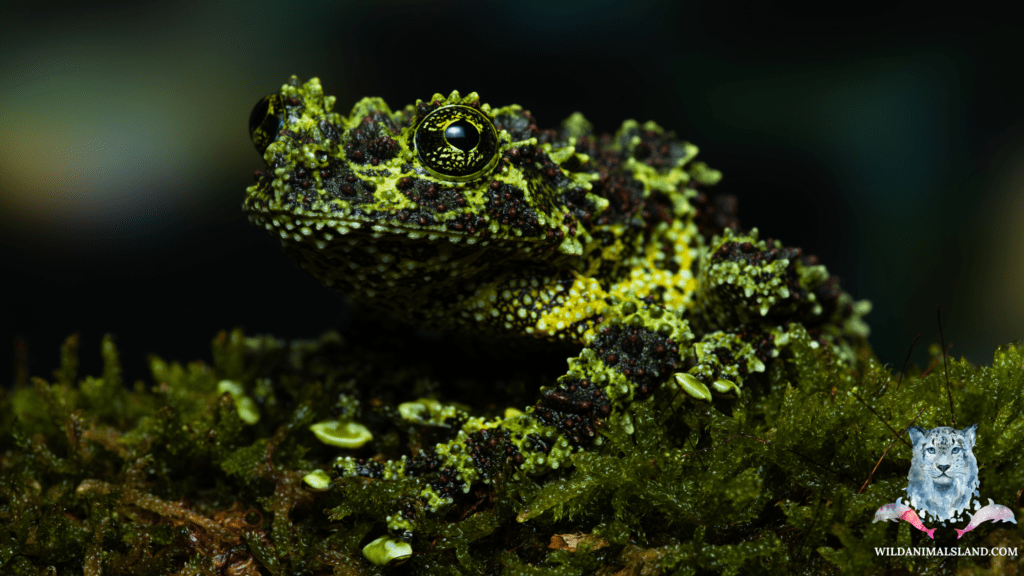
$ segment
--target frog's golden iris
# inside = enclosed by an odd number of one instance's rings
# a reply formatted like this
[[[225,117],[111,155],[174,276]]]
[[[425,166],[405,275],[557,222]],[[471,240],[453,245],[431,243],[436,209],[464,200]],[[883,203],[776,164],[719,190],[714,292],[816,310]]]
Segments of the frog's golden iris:
[[[478,178],[493,168],[498,157],[498,147],[497,134],[491,121],[481,112],[469,106],[453,105],[439,108],[425,116],[416,129],[413,137],[416,153],[423,165],[436,177],[451,181],[466,181]]]
[[[284,121],[283,115],[284,111],[279,95],[275,94],[263,98],[254,106],[249,119],[249,128],[250,136],[256,148],[262,156],[265,152],[268,146],[276,139]]]

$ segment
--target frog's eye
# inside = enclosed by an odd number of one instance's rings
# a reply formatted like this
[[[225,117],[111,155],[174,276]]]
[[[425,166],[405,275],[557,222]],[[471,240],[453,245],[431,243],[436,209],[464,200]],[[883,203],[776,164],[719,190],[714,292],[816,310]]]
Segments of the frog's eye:
[[[283,111],[278,94],[274,94],[261,99],[252,110],[249,120],[249,126],[250,136],[256,148],[262,156],[265,152],[268,146],[276,139],[283,124]]]
[[[483,113],[469,106],[453,105],[440,108],[426,115],[417,127],[414,136],[414,144],[419,160],[432,174],[440,178],[453,181],[465,181],[477,178],[492,168],[498,159],[498,145],[496,129]]]

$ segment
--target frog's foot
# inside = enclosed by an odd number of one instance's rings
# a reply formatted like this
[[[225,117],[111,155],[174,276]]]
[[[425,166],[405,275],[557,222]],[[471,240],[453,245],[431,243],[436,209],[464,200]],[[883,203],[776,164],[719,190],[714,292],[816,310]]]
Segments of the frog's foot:
[[[871,309],[868,301],[854,302],[851,297],[840,289],[837,277],[833,276],[812,256],[804,256],[799,248],[784,247],[779,241],[759,240],[756,227],[747,234],[738,234],[727,228],[715,238],[701,260],[695,304],[698,328],[707,335],[697,347],[698,366],[688,372],[710,386],[721,378],[740,384],[730,376],[742,379],[746,372],[761,372],[767,359],[778,355],[771,342],[763,341],[772,333],[778,337],[791,331],[776,326],[799,324],[805,325],[815,347],[822,345],[830,347],[835,356],[851,364],[856,361],[855,343],[864,341],[869,331],[862,319]],[[726,338],[714,330],[734,331],[736,336]],[[774,347],[785,347],[788,338],[774,342]],[[740,362],[733,362],[730,355],[740,354]],[[744,326],[743,331],[735,331],[736,326]]]
[[[508,466],[517,474],[538,474],[571,464],[570,456],[575,452],[601,446],[604,437],[633,433],[630,404],[646,399],[680,370],[693,338],[686,321],[657,306],[640,307],[629,301],[603,310],[604,322],[595,328],[595,336],[578,356],[568,360],[569,370],[551,387],[542,389],[538,402],[522,412],[511,410],[498,419],[469,418],[453,440],[398,460],[380,462],[341,457],[334,464],[334,481],[358,477],[388,480],[416,477],[430,478],[419,496],[425,511],[434,512],[452,503],[459,493],[468,493],[475,482],[489,483]],[[386,518],[391,532],[408,539],[416,525],[416,508],[408,506]],[[313,479],[321,489],[327,481],[322,475]]]
[[[775,335],[772,330],[759,332],[752,329],[735,332],[717,331],[706,335],[692,346],[698,363],[685,373],[676,375],[676,384],[691,396],[699,399],[710,400],[711,394],[732,397],[739,396],[742,383],[750,374],[764,372],[770,359],[778,356],[779,352],[775,344]]]
[[[773,319],[800,322],[810,325],[819,323],[836,313],[842,300],[837,278],[830,275],[824,266],[818,265],[815,256],[803,256],[800,248],[785,247],[778,241],[759,239],[756,227],[747,234],[737,234],[726,228],[721,236],[716,236],[701,262],[698,283],[696,306],[708,329],[725,329]]]

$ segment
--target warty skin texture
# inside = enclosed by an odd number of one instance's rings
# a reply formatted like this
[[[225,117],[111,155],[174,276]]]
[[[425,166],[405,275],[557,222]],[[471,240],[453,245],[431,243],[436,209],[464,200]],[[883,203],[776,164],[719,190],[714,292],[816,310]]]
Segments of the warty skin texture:
[[[852,364],[855,345],[866,337],[867,302],[854,303],[816,259],[740,228],[731,198],[715,196],[710,189],[722,176],[694,158],[697,148],[654,124],[626,120],[614,135],[598,135],[580,113],[572,115],[556,129],[539,129],[533,116],[520,106],[491,107],[475,93],[433,97],[393,112],[380,98],[363,98],[346,117],[333,111],[334,97],[325,97],[317,78],[301,85],[295,77],[256,107],[249,126],[268,167],[247,190],[243,206],[251,221],[279,237],[288,256],[323,282],[349,296],[356,305],[390,314],[412,327],[498,341],[570,343],[583,348],[554,386],[543,389],[536,404],[492,420],[463,415],[451,440],[397,461],[379,462],[339,457],[333,477],[393,479],[421,475],[432,478],[420,496],[426,511],[437,511],[478,481],[489,482],[504,465],[530,475],[565,466],[575,451],[600,449],[603,434],[632,431],[630,407],[660,391],[708,401],[713,393],[736,396],[749,376],[760,372],[796,338],[830,348],[836,359]],[[388,518],[395,535],[410,534],[419,512],[411,510]]]

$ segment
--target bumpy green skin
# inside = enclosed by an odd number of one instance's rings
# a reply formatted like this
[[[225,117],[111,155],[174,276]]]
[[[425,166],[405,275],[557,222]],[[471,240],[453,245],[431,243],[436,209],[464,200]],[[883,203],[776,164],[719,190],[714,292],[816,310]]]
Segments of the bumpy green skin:
[[[870,306],[852,302],[822,265],[777,241],[759,239],[757,230],[741,231],[733,214],[707,191],[722,175],[693,160],[698,149],[652,123],[625,122],[614,136],[596,135],[581,114],[572,115],[559,129],[540,130],[529,112],[516,105],[493,108],[475,94],[436,96],[394,112],[379,98],[363,99],[346,118],[332,111],[334,97],[325,97],[317,78],[302,85],[293,77],[273,99],[280,128],[264,155],[268,168],[247,191],[243,206],[252,222],[279,236],[288,255],[329,286],[334,286],[362,306],[400,313],[399,319],[417,327],[496,339],[564,341],[584,346],[554,386],[544,390],[536,405],[501,419],[464,418],[456,438],[413,456],[383,463],[341,457],[334,467],[338,476],[395,480],[420,474],[433,478],[420,495],[428,510],[438,510],[477,481],[487,482],[506,465],[528,475],[570,465],[573,453],[598,449],[604,436],[632,432],[631,407],[665,387],[676,390],[683,373],[689,389],[703,385],[721,392],[759,372],[794,339],[809,336],[813,347],[828,347],[835,358],[850,364],[868,331],[861,319]],[[446,179],[424,166],[413,142],[421,119],[445,106],[470,106],[494,125],[498,140],[495,161],[472,179]],[[390,529],[408,535],[417,523],[413,512],[389,518]],[[269,140],[264,127],[278,124],[264,120],[253,136],[258,143]]]

